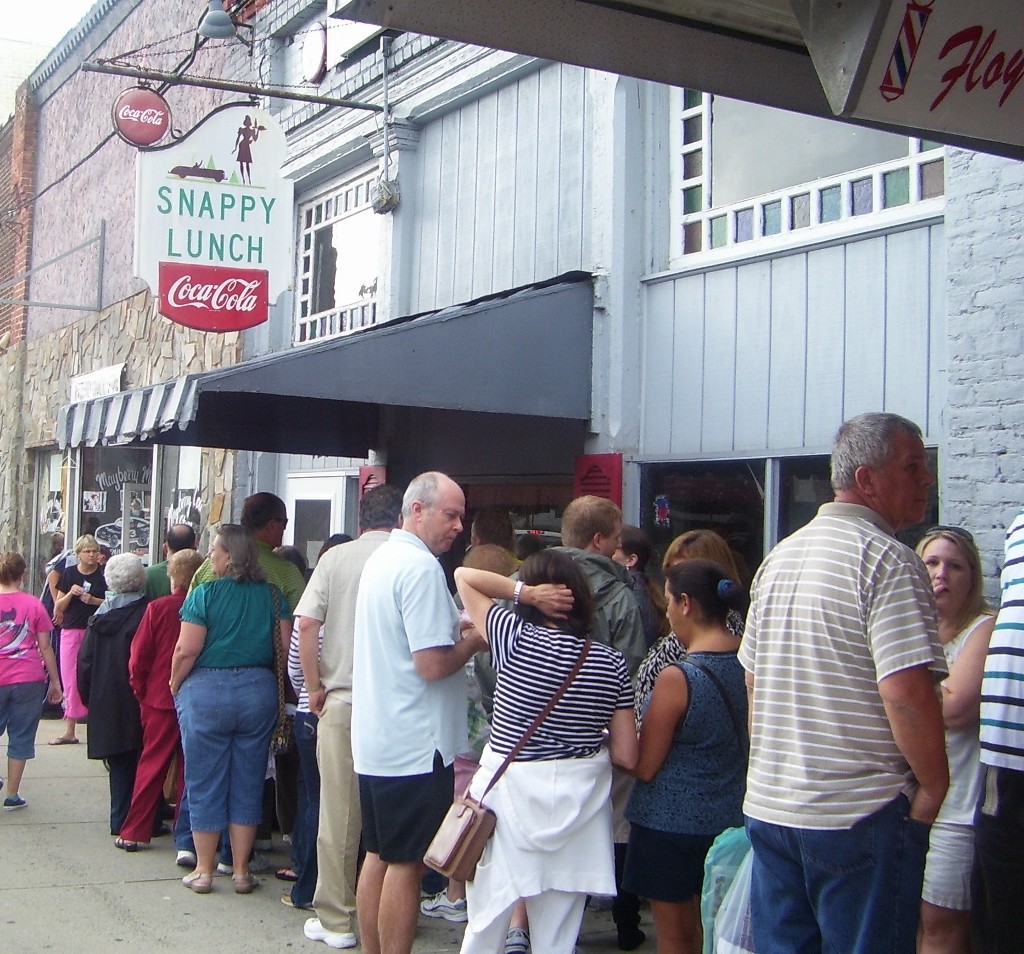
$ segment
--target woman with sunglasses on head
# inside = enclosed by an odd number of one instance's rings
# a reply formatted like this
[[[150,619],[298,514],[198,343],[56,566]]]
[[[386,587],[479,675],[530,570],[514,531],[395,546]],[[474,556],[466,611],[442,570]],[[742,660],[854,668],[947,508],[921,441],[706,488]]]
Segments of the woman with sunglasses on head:
[[[980,793],[979,701],[985,659],[996,616],[984,599],[980,556],[971,534],[959,527],[936,526],[927,532],[916,548],[929,573],[937,605],[939,633],[950,675],[940,684],[950,775],[950,788],[932,828],[926,865],[918,943],[919,954],[970,954],[971,873],[973,861],[973,817]]]
[[[667,665],[657,678],[641,723],[639,760],[633,773],[637,779],[625,815],[631,826],[622,887],[650,901],[657,937],[657,954],[695,954],[699,949],[699,902],[703,884],[705,857],[715,837],[727,828],[742,826],[747,754],[747,696],[744,673],[736,657],[740,639],[727,628],[728,613],[746,609],[746,595],[723,566],[704,559],[691,559],[666,570],[665,592],[672,631],[686,651],[686,659]]]

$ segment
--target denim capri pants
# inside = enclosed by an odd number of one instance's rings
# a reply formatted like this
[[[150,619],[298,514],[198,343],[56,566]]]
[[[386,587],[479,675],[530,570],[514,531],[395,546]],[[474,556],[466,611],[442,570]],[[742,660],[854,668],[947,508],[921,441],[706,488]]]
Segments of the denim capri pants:
[[[0,737],[6,731],[8,738],[8,758],[19,761],[33,759],[35,755],[35,737],[41,715],[46,692],[46,683],[42,681],[31,681],[0,686]]]
[[[263,667],[219,668],[196,667],[185,680],[175,699],[185,759],[185,778],[188,794],[192,830],[201,832],[222,831],[230,824],[253,826],[260,824],[263,813],[263,785],[267,770],[270,740],[278,715],[277,681],[273,670]]]

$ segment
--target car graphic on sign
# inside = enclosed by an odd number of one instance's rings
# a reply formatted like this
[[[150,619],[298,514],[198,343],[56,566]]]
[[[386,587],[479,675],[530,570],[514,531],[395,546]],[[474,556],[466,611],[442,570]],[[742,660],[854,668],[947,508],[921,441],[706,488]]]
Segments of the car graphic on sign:
[[[225,179],[226,174],[223,170],[206,168],[199,163],[197,163],[192,166],[187,166],[181,165],[174,167],[170,170],[170,175],[175,175],[182,179],[187,178],[200,178],[211,179],[219,183]]]

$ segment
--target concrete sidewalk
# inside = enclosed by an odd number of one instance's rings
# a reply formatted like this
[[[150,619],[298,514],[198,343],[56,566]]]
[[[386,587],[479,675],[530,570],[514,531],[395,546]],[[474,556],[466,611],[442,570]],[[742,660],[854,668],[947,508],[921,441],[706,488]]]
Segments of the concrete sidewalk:
[[[131,854],[116,849],[108,832],[109,795],[104,765],[86,758],[86,727],[79,726],[80,745],[52,747],[45,743],[64,728],[60,721],[43,721],[37,735],[37,757],[28,764],[20,791],[29,806],[14,812],[0,812],[0,951],[26,954],[59,950],[63,954],[106,954],[118,945],[123,951],[249,954],[287,949],[310,954],[325,954],[330,948],[304,938],[301,927],[310,913],[291,909],[279,900],[288,886],[270,874],[260,875],[260,888],[250,896],[235,896],[228,878],[218,878],[212,895],[198,896],[182,887],[171,837],[154,838],[152,849]],[[422,917],[414,951],[418,954],[450,954],[460,947],[463,926]],[[610,954],[617,951],[614,926],[608,913],[587,911],[579,944],[580,954]],[[272,856],[276,868],[288,864],[288,848],[277,835]],[[655,949],[647,911],[644,926],[649,938],[639,950]],[[6,744],[0,747],[0,772],[6,777]]]

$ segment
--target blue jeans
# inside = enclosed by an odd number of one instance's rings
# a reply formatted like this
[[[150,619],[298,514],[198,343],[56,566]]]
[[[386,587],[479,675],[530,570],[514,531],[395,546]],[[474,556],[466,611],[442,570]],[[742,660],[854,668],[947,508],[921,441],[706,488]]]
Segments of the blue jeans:
[[[915,954],[925,859],[928,846],[929,826],[909,818],[910,801],[903,795],[847,830],[819,830],[787,828],[747,818],[747,828],[754,853],[751,888],[752,922],[755,949],[761,954]]]
[[[191,826],[191,817],[188,800],[187,779],[183,788],[173,829],[173,835],[175,847],[178,851],[185,850],[195,853],[195,846]],[[229,834],[225,829],[221,834],[218,861],[230,867],[233,863]],[[255,855],[254,851],[251,856]]]
[[[35,758],[35,738],[46,694],[46,683],[42,681],[33,681],[0,686],[0,737],[6,732],[8,739],[8,757],[15,760],[23,761]]]
[[[312,904],[318,876],[317,857],[317,839],[319,824],[320,790],[320,778],[316,754],[318,717],[309,712],[296,711],[295,715],[294,732],[299,761],[298,795],[295,821],[292,834],[292,853],[298,878],[291,888],[291,899],[296,906],[308,906]]]
[[[182,738],[192,831],[220,832],[230,823],[248,826],[260,824],[263,812],[263,781],[266,773],[270,739],[278,714],[276,679],[272,670],[261,667],[216,669],[195,668],[186,679],[175,698]]]

